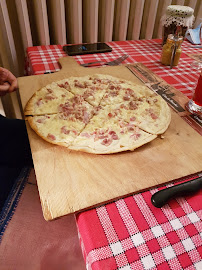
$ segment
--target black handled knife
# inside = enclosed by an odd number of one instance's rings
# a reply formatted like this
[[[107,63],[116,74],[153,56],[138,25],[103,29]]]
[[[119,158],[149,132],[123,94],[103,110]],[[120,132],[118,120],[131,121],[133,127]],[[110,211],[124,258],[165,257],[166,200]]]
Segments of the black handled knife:
[[[170,199],[175,198],[179,196],[182,196],[189,195],[197,191],[201,188],[202,188],[202,176],[201,176],[197,178],[196,179],[179,184],[165,189],[159,191],[152,195],[151,200],[152,203],[155,207],[160,208],[167,203]]]

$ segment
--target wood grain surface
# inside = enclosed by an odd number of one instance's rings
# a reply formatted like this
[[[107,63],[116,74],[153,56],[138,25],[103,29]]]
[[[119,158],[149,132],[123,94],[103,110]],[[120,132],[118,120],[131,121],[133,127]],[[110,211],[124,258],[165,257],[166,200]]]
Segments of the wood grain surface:
[[[115,154],[105,155],[97,155],[81,152],[71,151],[63,147],[51,144],[41,139],[27,124],[27,128],[32,152],[40,197],[44,218],[47,220],[51,220],[61,216],[76,212],[138,192],[172,180],[181,177],[198,172],[202,170],[202,137],[184,121],[173,110],[171,123],[163,138],[158,138],[132,152],[129,151]],[[58,72],[46,75],[37,75],[26,77],[22,77],[18,79],[23,109],[35,91],[51,82],[72,76],[83,76],[98,73],[107,74],[142,84],[125,66],[93,68],[86,68],[79,66],[73,58],[66,57],[59,60],[63,68]]]

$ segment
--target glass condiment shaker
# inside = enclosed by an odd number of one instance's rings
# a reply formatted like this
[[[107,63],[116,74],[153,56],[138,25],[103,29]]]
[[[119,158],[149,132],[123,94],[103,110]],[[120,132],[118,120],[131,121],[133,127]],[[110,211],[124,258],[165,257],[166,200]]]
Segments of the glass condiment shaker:
[[[168,36],[166,44],[163,45],[161,59],[161,63],[164,65],[170,66],[171,68],[178,65],[181,53],[182,52],[181,45],[183,41],[183,37],[181,36],[169,34]]]
[[[194,19],[194,14],[193,16],[194,11],[191,7],[178,5],[169,5],[166,10],[166,14],[161,18],[161,22],[163,27],[162,44],[163,45],[166,43],[168,35],[171,34],[175,34],[178,26],[179,27],[180,25],[181,31],[180,35],[184,37],[185,37],[186,30],[192,27]]]

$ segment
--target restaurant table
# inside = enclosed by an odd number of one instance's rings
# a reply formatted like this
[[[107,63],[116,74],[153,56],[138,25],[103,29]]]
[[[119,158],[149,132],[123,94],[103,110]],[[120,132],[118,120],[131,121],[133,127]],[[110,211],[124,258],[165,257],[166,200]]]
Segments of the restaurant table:
[[[195,269],[202,269],[202,192],[201,190],[192,195],[177,198],[170,201],[161,208],[154,207],[151,202],[151,195],[157,191],[198,177],[198,174],[173,181],[166,185],[154,188],[123,198],[114,201],[82,212],[76,215],[76,221],[80,242],[80,244],[87,269],[107,270],[118,269],[122,270],[137,269],[163,269],[161,270],[171,269],[175,270],[182,269],[190,270]],[[200,71],[189,67],[194,59],[188,54],[197,54],[202,53],[201,49],[194,48],[191,43],[184,41],[182,45],[182,53],[178,66],[171,69],[167,66],[163,66],[160,62],[162,48],[160,39],[155,39],[151,40],[125,41],[110,42],[106,44],[112,47],[112,52],[95,54],[81,55],[73,56],[79,64],[100,60],[105,61],[113,60],[124,54],[130,55],[122,64],[127,64],[141,62],[148,68],[186,96],[191,99],[199,76]],[[27,50],[26,67],[26,75],[35,75],[47,73],[56,72],[60,70],[58,59],[66,56],[62,49],[62,45],[52,45],[48,46],[43,46],[29,47]],[[67,265],[66,269],[70,269]]]

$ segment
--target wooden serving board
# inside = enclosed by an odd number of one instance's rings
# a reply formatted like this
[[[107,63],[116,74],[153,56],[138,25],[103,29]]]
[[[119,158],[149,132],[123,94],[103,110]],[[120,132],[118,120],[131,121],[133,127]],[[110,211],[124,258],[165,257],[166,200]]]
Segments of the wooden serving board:
[[[170,126],[164,135],[164,139],[159,137],[151,142],[139,148],[132,152],[129,151],[115,154],[105,155],[97,155],[81,152],[71,151],[63,147],[51,144],[41,139],[27,124],[27,128],[30,141],[39,191],[44,217],[47,221],[58,217],[83,210],[102,203],[111,201],[118,198],[141,191],[154,186],[165,183],[174,179],[198,172],[202,170],[202,137],[172,110],[172,118]],[[79,66],[72,57],[66,57],[59,60],[63,68],[60,71],[52,74],[44,75],[37,75],[19,78],[19,86],[23,109],[28,100],[34,93],[38,89],[54,81],[73,76],[83,76],[98,73],[107,74],[142,84],[130,71],[129,69],[124,66],[93,68],[86,68]]]

